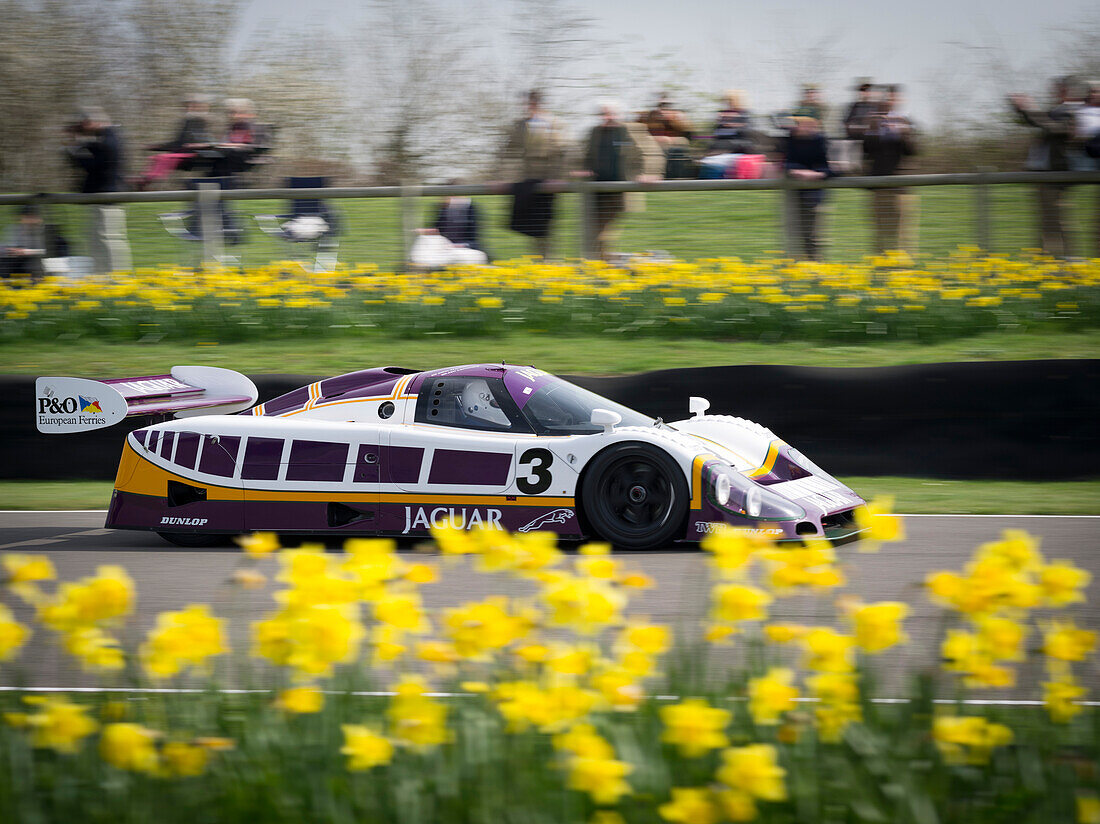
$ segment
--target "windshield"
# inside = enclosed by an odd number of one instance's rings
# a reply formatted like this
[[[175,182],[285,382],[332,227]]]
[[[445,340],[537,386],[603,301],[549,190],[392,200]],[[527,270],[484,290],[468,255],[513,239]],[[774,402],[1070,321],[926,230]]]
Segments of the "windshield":
[[[562,380],[554,380],[534,392],[523,407],[523,412],[538,433],[553,435],[591,434],[603,431],[603,427],[591,424],[591,414],[594,409],[600,408],[613,411],[622,416],[621,426],[650,426],[654,423],[652,419],[624,406]]]

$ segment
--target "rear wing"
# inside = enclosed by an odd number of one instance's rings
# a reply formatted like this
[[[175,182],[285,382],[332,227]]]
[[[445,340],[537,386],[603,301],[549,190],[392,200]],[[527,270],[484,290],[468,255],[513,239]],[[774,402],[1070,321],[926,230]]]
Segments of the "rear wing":
[[[257,401],[258,389],[248,377],[232,370],[203,366],[175,366],[168,375],[113,379],[100,381],[68,377],[41,377],[36,380],[35,414],[38,431],[45,433],[64,433],[85,431],[110,426],[127,417],[166,415],[185,417],[206,414],[229,414],[249,408]]]

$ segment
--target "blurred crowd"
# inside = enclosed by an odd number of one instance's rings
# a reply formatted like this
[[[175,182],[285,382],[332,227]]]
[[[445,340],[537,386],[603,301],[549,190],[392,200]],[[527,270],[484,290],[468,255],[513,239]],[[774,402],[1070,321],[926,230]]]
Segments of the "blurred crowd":
[[[539,90],[525,94],[522,113],[507,130],[492,177],[512,196],[508,228],[532,238],[532,253],[551,259],[555,194],[542,185],[576,177],[604,183],[694,178],[713,179],[788,178],[794,183],[784,190],[784,219],[790,252],[808,259],[822,258],[830,190],[813,184],[838,175],[895,176],[911,172],[920,148],[919,131],[907,112],[903,87],[859,78],[845,107],[830,107],[815,84],[804,85],[796,103],[785,111],[763,115],[752,112],[745,92],[733,89],[724,94],[720,110],[705,125],[696,125],[666,92],[658,95],[654,107],[626,113],[612,100],[598,106],[599,122],[578,140],[570,139],[562,123],[551,114]],[[77,174],[79,191],[93,195],[175,185],[173,176],[190,173],[189,187],[202,178],[227,189],[268,157],[275,129],[259,122],[250,100],[227,99],[216,113],[208,97],[196,94],[183,101],[179,125],[165,142],[144,147],[148,156],[139,175],[127,179],[123,133],[100,108],[84,108],[67,128],[66,155]],[[1010,107],[1036,135],[1023,165],[1031,171],[1084,171],[1100,169],[1100,84],[1063,76],[1052,83],[1050,105],[1041,106],[1025,95],[1010,95]],[[412,251],[412,264],[425,268],[489,260],[480,233],[482,222],[475,202],[454,196],[438,205],[433,223],[421,231]],[[918,250],[919,196],[912,186],[882,186],[866,190],[875,250]],[[0,275],[26,272],[37,278],[46,273],[46,260],[69,246],[32,206],[25,207],[0,244]],[[123,207],[110,203],[90,205],[86,249],[98,273],[131,268]],[[1057,257],[1071,257],[1075,250],[1065,219],[1068,183],[1044,183],[1036,186],[1037,240],[1043,251]],[[624,212],[645,208],[639,192],[609,191],[591,197],[586,216],[599,258],[614,259],[615,224]],[[1097,200],[1094,243],[1100,255],[1100,204]],[[473,182],[470,176],[454,175],[450,183]]]

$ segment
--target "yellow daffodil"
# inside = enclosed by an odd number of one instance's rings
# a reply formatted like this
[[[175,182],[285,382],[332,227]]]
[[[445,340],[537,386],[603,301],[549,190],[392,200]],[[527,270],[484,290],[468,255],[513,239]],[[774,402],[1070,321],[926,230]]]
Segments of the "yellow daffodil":
[[[23,624],[15,620],[13,613],[6,605],[0,603],[0,661],[10,660],[21,648],[31,633]]]
[[[290,713],[299,714],[310,714],[320,712],[324,705],[324,694],[319,688],[313,685],[304,685],[287,689],[281,692],[274,703],[276,707]]]
[[[96,721],[88,717],[88,707],[71,703],[63,696],[30,696],[24,698],[24,702],[36,708],[34,712],[13,714],[8,720],[29,730],[32,747],[50,749],[63,754],[72,754],[77,752],[83,739],[95,732],[99,726]]]
[[[721,813],[712,799],[711,793],[708,789],[674,787],[671,791],[671,801],[658,807],[658,812],[662,819],[679,824],[717,824],[721,817]]]
[[[234,539],[247,555],[254,558],[262,558],[279,550],[281,546],[277,535],[272,532],[259,532],[241,536]]]
[[[100,754],[107,763],[117,768],[130,771],[156,774],[160,764],[155,742],[159,734],[155,731],[134,723],[120,722],[109,724],[104,727],[100,739]]]
[[[765,676],[750,679],[748,688],[749,702],[749,709],[755,723],[759,725],[773,725],[778,723],[782,714],[793,709],[800,691],[793,684],[794,674],[792,670],[785,668],[771,668]]]
[[[702,699],[691,698],[676,704],[663,707],[658,711],[664,728],[661,740],[677,747],[682,755],[689,758],[697,758],[712,750],[727,746],[728,742],[725,731],[732,714],[726,710],[711,707]]]
[[[351,771],[365,771],[381,765],[387,764],[392,760],[394,749],[392,742],[367,725],[345,724],[341,726],[344,737],[345,744],[341,749],[341,754],[348,756],[347,769]]]
[[[980,717],[965,717],[942,715],[933,720],[933,737],[945,760],[951,763],[974,764],[985,764],[995,748],[1008,745],[1014,739],[1011,730],[1001,724],[991,723]]]
[[[877,653],[906,642],[907,637],[901,628],[901,623],[908,614],[908,605],[901,602],[886,601],[858,606],[851,612],[850,617],[853,623],[856,644],[866,652]]]

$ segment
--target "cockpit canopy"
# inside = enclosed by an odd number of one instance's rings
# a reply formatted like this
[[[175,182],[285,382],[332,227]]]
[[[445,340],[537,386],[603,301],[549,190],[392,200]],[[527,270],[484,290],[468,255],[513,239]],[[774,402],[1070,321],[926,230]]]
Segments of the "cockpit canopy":
[[[653,420],[635,411],[540,370],[496,367],[499,377],[486,377],[483,368],[470,369],[476,374],[454,374],[426,375],[418,391],[415,420],[420,423],[480,430],[547,435],[596,434],[604,428],[591,422],[592,410],[599,408],[614,411],[622,417],[622,426],[650,426]]]

